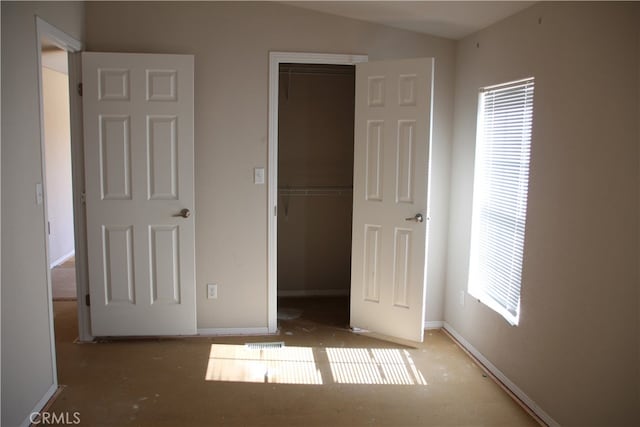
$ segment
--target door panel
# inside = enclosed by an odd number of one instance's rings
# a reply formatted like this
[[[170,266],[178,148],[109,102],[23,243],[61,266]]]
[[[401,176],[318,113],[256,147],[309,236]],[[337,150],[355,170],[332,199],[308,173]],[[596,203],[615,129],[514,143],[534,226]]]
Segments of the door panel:
[[[114,306],[117,305],[135,305],[134,273],[133,260],[133,230],[132,226],[108,226],[102,225],[102,239],[104,254],[105,291],[106,299],[105,304]]]
[[[194,210],[193,146],[193,57],[186,55],[83,53],[83,101],[85,149],[87,223],[92,333],[96,336],[118,336],[194,334],[196,330],[194,238],[194,215],[180,216],[182,209]]]
[[[102,115],[99,118],[99,169],[101,173],[101,194],[103,199],[116,200],[127,200],[131,199],[131,166],[130,159],[131,155],[130,138],[130,116]]]
[[[352,271],[351,326],[418,342],[423,340],[426,250],[428,221],[415,221],[416,213],[428,218],[428,190],[432,94],[433,58],[414,59],[363,63],[356,65],[356,92]]]

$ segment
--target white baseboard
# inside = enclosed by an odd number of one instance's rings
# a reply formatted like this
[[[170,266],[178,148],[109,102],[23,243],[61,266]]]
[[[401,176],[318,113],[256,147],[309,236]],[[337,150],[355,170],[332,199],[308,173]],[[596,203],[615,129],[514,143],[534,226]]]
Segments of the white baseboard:
[[[446,322],[444,322],[444,329],[450,334],[470,353],[493,375],[512,393],[537,416],[546,424],[550,427],[560,427],[560,424],[553,419],[538,405],[515,384],[472,345],[456,331]]]
[[[251,328],[201,328],[197,329],[197,334],[201,336],[237,336],[260,335],[268,335],[270,334],[267,327],[255,327]]]
[[[331,289],[327,290],[278,290],[278,297],[300,297],[323,296],[347,296],[351,293],[349,289]]]
[[[62,256],[55,260],[50,263],[50,268],[53,268],[57,266],[62,264],[69,259],[75,256],[75,250],[73,250],[67,254]]]
[[[52,384],[51,386],[30,412],[27,416],[25,420],[19,425],[22,427],[28,427],[32,425],[31,414],[40,412],[54,395],[58,389],[58,384]]]
[[[424,329],[440,329],[444,327],[444,322],[442,321],[425,321],[424,325]]]

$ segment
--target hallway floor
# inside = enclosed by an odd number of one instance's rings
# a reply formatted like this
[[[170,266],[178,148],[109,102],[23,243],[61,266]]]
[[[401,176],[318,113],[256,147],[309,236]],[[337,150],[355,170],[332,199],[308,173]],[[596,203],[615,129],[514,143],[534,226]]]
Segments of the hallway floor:
[[[424,343],[414,348],[355,334],[348,330],[348,300],[344,298],[290,299],[279,300],[279,306],[296,315],[289,319],[279,321],[279,335],[251,337],[207,337],[163,339],[107,340],[96,343],[74,344],[77,334],[76,301],[54,301],[56,339],[59,383],[65,387],[51,407],[50,412],[78,412],[82,426],[360,426],[368,425],[401,426],[449,425],[532,426],[539,425],[477,366],[444,332],[426,331]],[[284,348],[247,349],[245,343],[284,343]]]
[[[72,258],[59,265],[51,269],[51,274],[52,294],[54,301],[65,300],[77,300],[76,279],[75,258]]]

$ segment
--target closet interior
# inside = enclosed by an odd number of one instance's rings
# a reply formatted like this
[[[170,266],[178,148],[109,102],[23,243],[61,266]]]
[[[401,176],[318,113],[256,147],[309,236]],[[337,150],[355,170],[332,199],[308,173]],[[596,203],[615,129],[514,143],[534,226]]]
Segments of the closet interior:
[[[314,298],[318,303],[323,300],[332,305],[341,305],[348,320],[351,273],[351,240],[353,189],[353,156],[355,73],[355,66],[310,64],[280,64],[279,76],[278,147],[278,233],[277,272],[279,307],[285,297],[287,307],[296,306],[295,298]]]

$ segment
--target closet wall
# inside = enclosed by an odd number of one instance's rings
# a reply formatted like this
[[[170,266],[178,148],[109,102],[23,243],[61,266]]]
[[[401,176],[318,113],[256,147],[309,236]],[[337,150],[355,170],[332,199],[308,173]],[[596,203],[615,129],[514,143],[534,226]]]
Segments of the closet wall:
[[[348,294],[350,286],[351,231],[352,209],[354,92],[355,67],[294,64],[282,64],[280,70],[279,105],[278,167],[279,205],[278,214],[278,296],[305,295]]]

